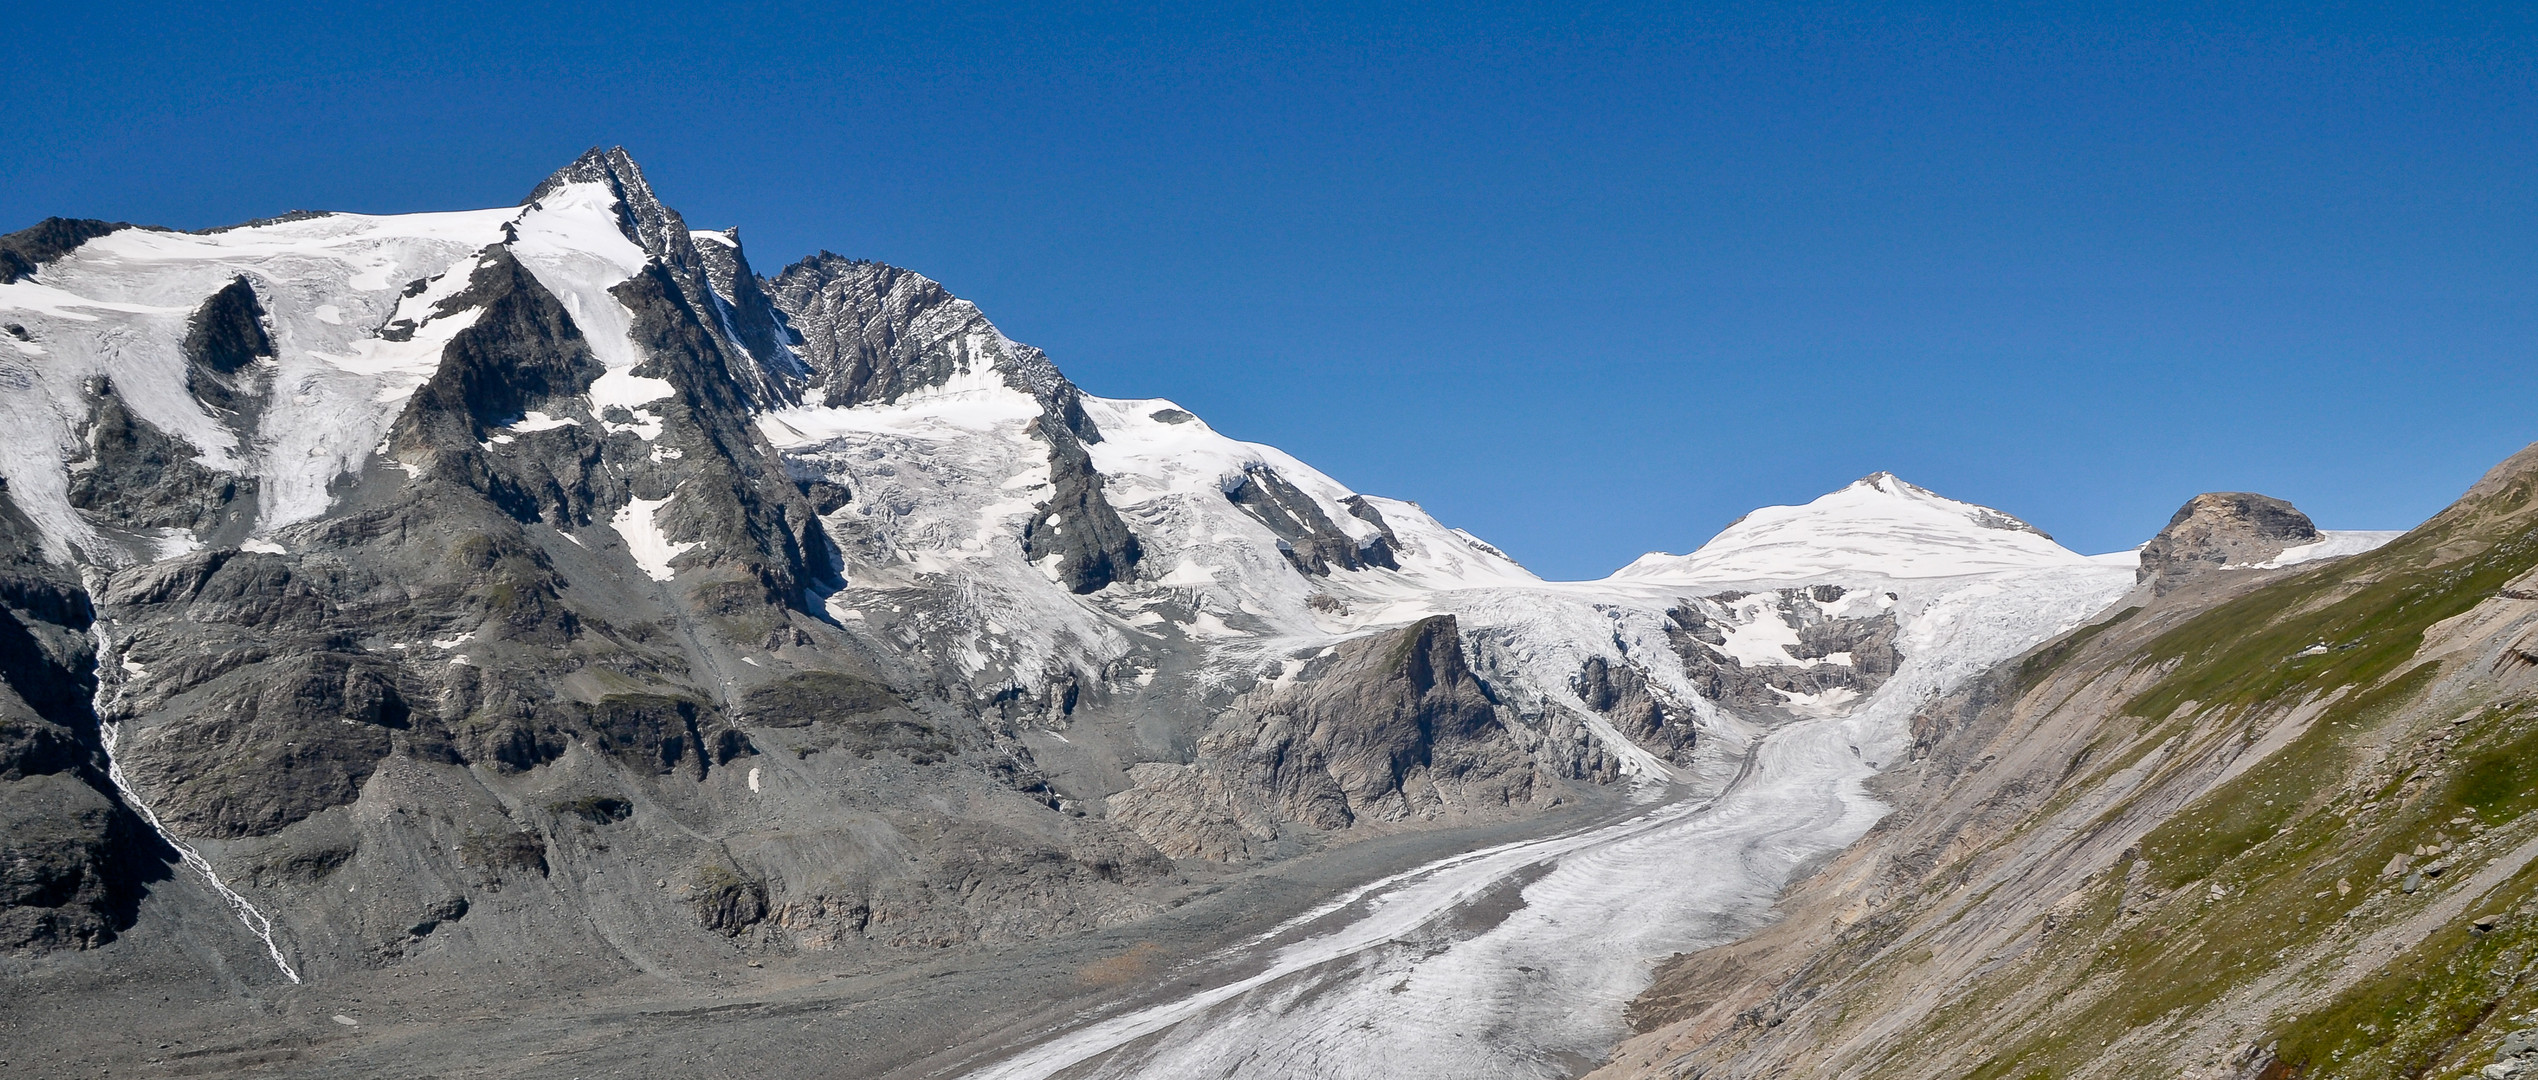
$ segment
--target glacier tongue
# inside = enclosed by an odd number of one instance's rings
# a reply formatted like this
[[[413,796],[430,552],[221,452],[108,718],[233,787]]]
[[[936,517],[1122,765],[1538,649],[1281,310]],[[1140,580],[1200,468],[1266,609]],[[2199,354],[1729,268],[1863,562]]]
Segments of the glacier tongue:
[[[1893,589],[1906,616],[1905,668],[1854,709],[1740,735],[1751,742],[1751,767],[1730,783],[1701,777],[1665,805],[1622,823],[1447,858],[1373,886],[1315,924],[1329,929],[1276,936],[1175,975],[1201,989],[1050,1036],[969,1075],[984,1080],[1095,1077],[1363,1078],[1568,1077],[1590,1068],[1627,1034],[1620,1011],[1664,955],[1729,941],[1767,920],[1772,900],[1797,868],[1855,841],[1884,814],[1862,782],[1907,749],[1912,712],[1972,676],[2084,621],[2131,588],[2130,571],[2077,559],[2053,566],[1922,580],[1846,575],[1851,586]],[[1589,591],[1599,605],[1646,604],[1656,597],[1616,582]],[[1537,608],[1557,592],[1524,593],[1520,606]]]

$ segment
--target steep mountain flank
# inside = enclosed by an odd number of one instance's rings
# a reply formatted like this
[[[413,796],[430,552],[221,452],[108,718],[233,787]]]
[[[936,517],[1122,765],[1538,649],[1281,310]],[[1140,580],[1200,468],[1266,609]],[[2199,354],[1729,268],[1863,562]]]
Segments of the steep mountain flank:
[[[1522,805],[1550,792],[1567,770],[1535,760],[1533,741],[1512,714],[1502,718],[1491,693],[1467,668],[1453,617],[1438,615],[1397,632],[1339,645],[1297,675],[1238,699],[1202,736],[1198,760],[1191,765],[1140,764],[1129,772],[1137,787],[1110,797],[1110,815],[1168,854],[1226,860],[1266,851],[1290,825],[1328,832],[1366,820],[1384,822]]]
[[[78,580],[43,562],[33,527],[12,507],[0,502],[0,950],[80,948],[104,945],[131,924],[144,878],[165,876],[145,829],[116,798],[91,707],[95,650],[88,633],[92,615]]]
[[[9,402],[27,414],[5,468],[14,626],[7,774],[12,876],[0,910],[13,949],[101,945],[134,915],[135,879],[168,876],[168,851],[131,812],[143,808],[243,889],[245,930],[271,914],[280,974],[326,978],[427,953],[482,956],[579,950],[600,939],[636,969],[694,962],[683,933],[784,942],[790,947],[948,942],[1079,929],[1154,907],[1134,894],[1171,866],[1115,826],[1058,815],[1020,748],[902,669],[818,605],[844,568],[811,500],[750,420],[760,404],[781,404],[800,371],[772,321],[738,331],[756,289],[735,249],[707,258],[621,153],[595,152],[544,183],[520,210],[419,220],[305,216],[208,235],[148,234],[145,253],[26,243],[57,290],[205,289],[187,317],[114,329],[134,342],[91,352],[87,323],[42,303],[7,362],[38,392]],[[375,455],[324,481],[320,501],[293,505],[295,446],[308,422],[275,412],[332,394],[370,410],[338,424],[375,432]],[[382,296],[290,276],[339,251],[351,260],[408,259],[376,275]],[[358,319],[374,329],[343,369],[324,338]],[[907,794],[963,792],[960,809],[926,809]],[[116,259],[142,255],[155,278],[134,281]],[[108,743],[132,793],[106,782]],[[682,882],[629,896],[612,881]],[[92,245],[116,230],[51,228]],[[262,399],[276,381],[302,388],[289,401]]]
[[[1787,895],[1783,922],[1743,943],[1675,958],[1632,1010],[1641,1031],[1598,1076],[2121,1077],[2452,1077],[2484,1065],[2538,1004],[2538,745],[2532,637],[2538,627],[2538,446],[2500,465],[2447,511],[2379,550],[2317,567],[2180,580],[1975,681],[1915,716],[1913,760],[1878,780],[1898,812]]]

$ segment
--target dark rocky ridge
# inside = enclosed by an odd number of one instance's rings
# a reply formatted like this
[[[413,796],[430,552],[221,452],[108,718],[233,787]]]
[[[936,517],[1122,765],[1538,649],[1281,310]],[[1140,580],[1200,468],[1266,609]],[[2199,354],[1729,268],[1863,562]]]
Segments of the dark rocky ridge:
[[[789,328],[785,314],[776,307],[763,288],[762,281],[748,263],[735,228],[718,234],[723,240],[694,243],[710,293],[721,302],[725,329],[751,357],[786,379],[788,393],[798,393],[798,383],[808,378],[809,371],[793,350],[801,341]]]
[[[90,698],[95,686],[89,603],[79,580],[42,560],[35,530],[11,503],[0,499],[0,951],[89,948],[104,945],[132,923],[145,881],[166,877],[169,857],[114,791]]]
[[[1349,507],[1352,515],[1376,525],[1383,533],[1362,543],[1342,530],[1310,498],[1266,464],[1253,465],[1225,492],[1228,499],[1277,535],[1281,552],[1301,574],[1324,576],[1336,569],[1360,570],[1372,566],[1399,568],[1393,552],[1397,542],[1377,511],[1360,497]]]
[[[1140,542],[1103,495],[1103,479],[1074,433],[1045,415],[1035,425],[1050,447],[1053,494],[1023,526],[1021,540],[1025,556],[1033,560],[1054,559],[1056,578],[1077,593],[1090,593],[1130,576],[1141,554]]]
[[[49,217],[35,225],[0,237],[0,284],[7,284],[37,274],[42,265],[66,255],[87,241],[132,226],[128,223]]]
[[[1467,666],[1455,618],[1439,615],[1401,630],[1349,641],[1307,669],[1293,686],[1272,686],[1248,695],[1213,721],[1189,764],[1147,763],[1130,770],[1137,787],[1109,798],[1111,816],[1166,853],[1221,861],[1260,857],[1295,826],[1328,832],[1364,821],[1387,822],[1434,816],[1450,805],[1465,813],[1523,805],[1554,794],[1560,773],[1536,758],[1540,740],[1530,737]]]
[[[205,301],[193,317],[182,348],[188,363],[188,389],[197,400],[220,413],[238,414],[249,406],[249,399],[258,396],[251,369],[255,361],[276,356],[264,322],[265,313],[249,281],[243,275]]]

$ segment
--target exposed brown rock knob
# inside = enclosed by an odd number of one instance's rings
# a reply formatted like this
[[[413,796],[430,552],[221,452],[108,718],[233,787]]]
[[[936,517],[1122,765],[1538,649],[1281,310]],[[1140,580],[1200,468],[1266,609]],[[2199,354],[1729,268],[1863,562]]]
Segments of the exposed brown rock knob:
[[[2247,492],[2219,492],[2201,494],[2188,501],[2157,536],[2141,549],[2137,580],[2145,581],[2268,561],[2289,548],[2316,542],[2321,536],[2311,520],[2287,501]]]

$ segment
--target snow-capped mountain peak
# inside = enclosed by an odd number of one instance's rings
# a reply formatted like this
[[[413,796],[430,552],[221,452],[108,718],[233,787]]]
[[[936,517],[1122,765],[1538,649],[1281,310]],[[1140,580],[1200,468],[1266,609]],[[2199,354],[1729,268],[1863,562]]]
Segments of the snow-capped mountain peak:
[[[626,238],[652,255],[674,265],[694,261],[693,239],[680,214],[659,201],[636,162],[621,148],[592,149],[539,184],[521,205],[534,207],[574,188],[593,188],[596,192],[565,200],[601,206]]]
[[[2087,560],[2021,519],[1991,508],[1950,499],[1881,470],[1804,505],[1767,507],[1748,513],[1690,555],[1651,553],[1617,572],[1614,578],[1725,582],[1805,579],[1832,574],[1867,573],[1898,578],[1939,577],[2073,565]]]

